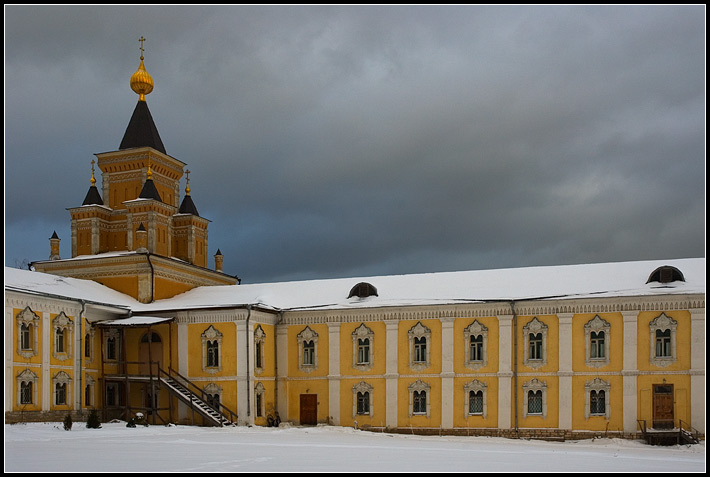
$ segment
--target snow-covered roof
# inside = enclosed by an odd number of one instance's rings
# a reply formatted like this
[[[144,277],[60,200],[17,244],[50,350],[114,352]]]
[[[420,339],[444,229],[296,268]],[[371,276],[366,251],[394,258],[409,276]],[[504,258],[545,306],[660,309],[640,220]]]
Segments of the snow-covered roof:
[[[504,300],[549,299],[681,294],[705,294],[705,258],[683,259],[535,267],[503,269],[315,280],[274,283],[198,287],[169,299],[143,304],[125,295],[93,282],[6,268],[5,278],[6,288],[22,288],[127,306],[135,313],[146,313],[171,310],[225,307],[241,307],[249,305],[276,310],[319,309],[338,309],[467,303]],[[685,280],[667,283],[647,282],[651,274],[661,266],[673,266],[682,272]],[[378,294],[362,298],[355,296],[348,298],[351,289],[360,282],[370,283]]]

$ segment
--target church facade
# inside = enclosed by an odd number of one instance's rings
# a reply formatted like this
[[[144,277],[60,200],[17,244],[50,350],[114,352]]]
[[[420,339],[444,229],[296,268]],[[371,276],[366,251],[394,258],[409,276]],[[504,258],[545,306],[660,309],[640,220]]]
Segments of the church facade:
[[[69,412],[80,419],[96,408],[104,419],[129,419],[140,411],[153,423],[271,425],[283,420],[304,426],[321,423],[383,430],[517,436],[634,436],[647,429],[684,428],[705,434],[705,258],[497,270],[246,285],[222,271],[221,252],[214,253],[214,268],[208,268],[208,220],[200,216],[190,194],[187,164],[167,155],[144,98],[154,87],[142,60],[130,83],[140,98],[118,150],[95,155],[103,179],[99,190],[93,170],[89,190],[81,206],[70,208],[72,258],[61,259],[57,234],[50,239],[50,259],[31,263],[32,271],[5,270],[5,421],[61,419]],[[187,177],[182,201],[179,181]]]

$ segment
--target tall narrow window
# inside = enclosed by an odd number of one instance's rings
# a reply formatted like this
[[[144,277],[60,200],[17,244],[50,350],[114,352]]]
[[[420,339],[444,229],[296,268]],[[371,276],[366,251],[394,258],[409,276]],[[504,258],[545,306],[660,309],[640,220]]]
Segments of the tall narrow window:
[[[649,323],[650,339],[650,363],[659,367],[664,367],[673,363],[677,358],[676,338],[677,328],[677,321],[668,316],[664,312]]]
[[[221,344],[223,336],[214,326],[210,325],[201,335],[203,358],[203,371],[212,374],[221,371],[221,366],[222,362],[221,357]]]
[[[671,349],[671,329],[662,330],[656,330],[656,357],[662,357],[664,358],[672,356]]]
[[[116,350],[117,350],[116,343],[116,338],[112,337],[108,337],[106,342],[107,346],[106,347],[106,358],[109,360],[115,360],[117,355]]]
[[[414,338],[414,363],[421,363],[426,362],[426,348],[427,344],[426,341],[426,337],[422,337],[418,338]]]
[[[483,414],[483,391],[469,391],[469,415],[479,415]]]
[[[547,416],[547,387],[546,382],[534,378],[529,381],[525,382],[522,387],[524,392],[523,411],[523,418],[532,415],[540,416],[544,418]]]
[[[353,367],[361,371],[365,371],[370,369],[373,367],[374,351],[374,332],[363,323],[352,332],[353,354]]]
[[[84,357],[87,358],[91,358],[91,336],[88,332],[85,336],[84,347]]]
[[[370,411],[370,394],[367,390],[363,392],[357,392],[357,415],[369,415]]]
[[[353,403],[353,417],[360,416],[368,416],[372,417],[373,411],[372,405],[373,395],[373,387],[362,380],[361,382],[352,387]]]
[[[479,361],[483,360],[483,336],[481,335],[476,336],[472,335],[470,337],[470,344],[469,348],[470,356],[470,361]]]
[[[66,383],[57,383],[55,386],[55,405],[66,405]]]
[[[65,333],[64,329],[57,329],[55,332],[55,351],[58,353],[64,353],[65,351]]]
[[[260,374],[263,372],[264,364],[264,353],[265,339],[266,335],[260,324],[254,331],[254,336],[255,368],[255,374]]]
[[[543,342],[542,337],[542,333],[529,333],[529,360],[542,360],[542,344]]]
[[[219,343],[215,340],[209,341],[208,339],[207,344],[207,367],[219,367]]]
[[[303,341],[303,365],[309,366],[313,366],[315,361],[314,359],[315,351],[315,344],[313,340],[308,341]]]
[[[430,385],[420,380],[417,380],[408,386],[409,398],[409,416],[418,415],[425,415],[426,417],[430,417],[430,402],[427,398],[431,390]]]
[[[20,404],[32,404],[33,390],[33,382],[22,381],[20,389],[21,389],[20,394]]]
[[[598,332],[591,332],[590,341],[590,358],[592,359],[605,358],[605,334],[603,330]]]
[[[32,350],[31,333],[31,325],[23,323],[21,326],[21,350]]]
[[[604,415],[606,411],[605,398],[606,398],[604,390],[592,390],[590,393],[590,415]]]
[[[17,335],[17,354],[25,358],[30,358],[38,354],[38,330],[40,321],[40,317],[27,306],[21,312],[16,315],[16,325],[19,332]]]
[[[528,414],[542,414],[542,410],[543,398],[541,389],[537,391],[529,390],[528,393]]]
[[[368,338],[363,339],[358,339],[358,364],[364,364],[369,363],[370,359],[370,342]]]
[[[65,313],[63,311],[52,320],[52,328],[54,331],[54,344],[53,355],[55,359],[65,360],[71,357],[71,339],[73,327],[73,323]]]
[[[413,414],[426,414],[426,391],[414,391],[413,396]]]
[[[585,419],[588,419],[592,416],[602,416],[609,419],[610,412],[610,408],[608,400],[611,387],[609,383],[600,378],[596,378],[585,383]]]
[[[465,401],[464,415],[468,417],[473,415],[476,416],[486,417],[486,399],[487,385],[475,378],[474,380],[464,385]]]

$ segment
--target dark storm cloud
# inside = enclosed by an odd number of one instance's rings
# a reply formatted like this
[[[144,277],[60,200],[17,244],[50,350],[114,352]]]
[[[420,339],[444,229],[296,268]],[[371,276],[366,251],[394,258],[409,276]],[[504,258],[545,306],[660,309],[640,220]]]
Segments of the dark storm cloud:
[[[62,7],[8,6],[6,12],[5,178],[6,264],[46,258],[53,229],[62,237],[62,256],[70,256],[69,216],[64,209],[80,204],[87,190],[92,154],[117,149],[137,99],[127,85],[138,64],[138,37],[146,36],[146,67],[157,83],[147,100],[168,153],[189,165],[192,195],[201,214],[210,220],[210,255],[220,248],[225,257],[225,271],[241,276],[246,282],[552,264],[704,256],[705,42],[704,6],[656,7],[451,7]]]

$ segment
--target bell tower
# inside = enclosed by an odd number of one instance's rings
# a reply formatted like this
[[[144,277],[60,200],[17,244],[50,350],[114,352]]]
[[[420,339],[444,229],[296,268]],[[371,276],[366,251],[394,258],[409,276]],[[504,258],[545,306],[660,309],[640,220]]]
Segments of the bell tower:
[[[154,90],[155,84],[144,63],[144,38],[140,37],[140,65],[130,79],[130,87],[138,96],[138,101],[117,151],[94,154],[98,160],[92,162],[91,185],[81,206],[70,208],[72,241],[72,259],[33,263],[36,269],[50,273],[94,280],[146,302],[173,296],[198,286],[235,284],[237,279],[218,270],[207,270],[209,220],[200,217],[190,192],[189,172],[184,169],[186,164],[167,154],[146,101],[146,96]],[[94,163],[98,166],[102,176],[101,193],[96,185]],[[180,205],[180,181],[186,175],[185,195]]]

